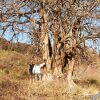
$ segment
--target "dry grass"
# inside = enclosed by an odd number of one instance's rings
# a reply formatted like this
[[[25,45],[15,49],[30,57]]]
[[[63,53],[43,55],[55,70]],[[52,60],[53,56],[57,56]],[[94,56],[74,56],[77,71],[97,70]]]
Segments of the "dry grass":
[[[65,81],[61,81],[57,80],[50,82],[45,82],[41,81],[41,82],[30,83],[28,78],[27,71],[27,61],[30,59],[23,55],[18,53],[14,51],[13,52],[9,51],[1,51],[0,49],[0,100],[88,100],[90,99],[90,95],[92,95],[98,92],[100,90],[98,89],[100,86],[100,82],[97,77],[96,82],[95,80],[95,76],[92,80],[92,78],[88,79],[88,81],[92,82],[92,85],[91,85],[87,88],[84,87],[84,90],[83,88],[79,88],[78,91],[73,94],[72,94],[68,91],[67,82]],[[94,85],[95,83],[96,85],[96,86]]]

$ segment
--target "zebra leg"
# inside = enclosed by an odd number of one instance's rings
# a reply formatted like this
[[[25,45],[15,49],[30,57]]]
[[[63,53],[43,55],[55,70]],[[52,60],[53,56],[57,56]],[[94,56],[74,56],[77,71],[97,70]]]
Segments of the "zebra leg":
[[[37,79],[39,82],[40,79],[39,74],[37,74]]]
[[[42,72],[40,75],[41,81],[42,81],[43,76]]]
[[[30,83],[32,83],[32,75],[30,75],[29,78],[30,79]]]
[[[35,82],[35,74],[33,74],[33,82]]]
[[[40,72],[38,75],[40,82],[42,79],[42,74]]]
[[[38,82],[40,79],[40,73],[38,73]]]
[[[38,74],[36,72],[35,77],[35,81],[38,81]]]

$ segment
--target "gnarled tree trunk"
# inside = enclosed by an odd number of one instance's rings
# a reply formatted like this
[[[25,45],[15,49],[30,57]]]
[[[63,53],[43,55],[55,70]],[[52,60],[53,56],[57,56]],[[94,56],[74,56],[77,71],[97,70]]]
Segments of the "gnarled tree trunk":
[[[41,17],[42,15],[41,22],[42,22],[41,29],[42,34],[43,48],[42,47],[43,55],[43,59],[47,60],[46,61],[47,72],[44,78],[44,80],[51,80],[51,74],[50,76],[51,72],[51,64],[52,58],[51,60],[52,54],[52,49],[50,39],[48,33],[48,26],[46,13],[45,8],[45,4],[43,3],[41,11]]]
[[[54,36],[54,40],[53,53],[53,67],[54,69],[53,74],[57,77],[58,77],[62,76],[63,72],[63,67],[64,63],[63,65],[64,61],[64,53],[61,52],[63,52],[62,45],[61,41],[58,41],[58,39],[55,33]]]
[[[73,91],[73,92],[77,90],[77,86],[74,82],[72,78],[72,75],[74,67],[75,59],[73,58],[69,59],[68,60],[68,66],[67,79],[69,91]]]

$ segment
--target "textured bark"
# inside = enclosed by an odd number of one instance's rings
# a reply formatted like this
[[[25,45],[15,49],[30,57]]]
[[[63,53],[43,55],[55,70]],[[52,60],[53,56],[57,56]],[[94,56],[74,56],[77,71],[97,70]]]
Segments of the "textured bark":
[[[74,91],[73,92],[77,90],[78,87],[77,86],[74,82],[72,78],[73,68],[74,70],[74,65],[75,61],[73,57],[71,60],[68,60],[68,70],[67,79],[69,90],[70,92]]]
[[[58,78],[61,74],[62,76],[62,71],[63,67],[62,60],[64,58],[61,58],[61,54],[59,54],[57,53],[55,57],[55,63],[54,61],[55,64],[54,73]]]
[[[42,50],[43,52],[43,59],[47,60],[46,61],[46,65],[47,71],[45,76],[44,74],[43,80],[52,80],[52,77],[50,73],[51,73],[51,62],[52,64],[51,60],[52,62],[51,56],[52,58],[52,49],[49,36],[48,35],[48,31],[47,18],[46,13],[44,5],[45,6],[43,3],[43,9],[41,11],[42,19],[41,19],[43,23],[42,22],[41,30],[42,34],[43,46]]]
[[[61,77],[63,74],[64,61],[64,57],[65,55],[63,49],[63,44],[60,39],[60,42],[57,37],[56,39],[56,36],[54,36],[54,41],[55,39],[54,44],[53,51],[54,49],[53,54],[53,60],[54,58],[53,62],[54,68],[54,73],[53,74],[57,77]]]

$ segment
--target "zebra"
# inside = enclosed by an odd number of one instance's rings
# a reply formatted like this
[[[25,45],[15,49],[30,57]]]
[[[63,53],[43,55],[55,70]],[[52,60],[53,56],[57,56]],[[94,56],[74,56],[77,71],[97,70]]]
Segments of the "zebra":
[[[46,66],[45,60],[42,64],[34,64],[32,63],[28,65],[28,70],[30,81],[35,80],[33,81],[38,80],[42,80],[43,74],[41,71],[41,68],[47,67]]]

